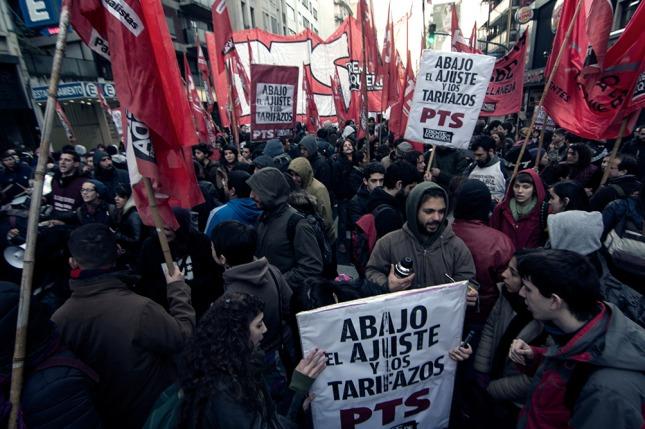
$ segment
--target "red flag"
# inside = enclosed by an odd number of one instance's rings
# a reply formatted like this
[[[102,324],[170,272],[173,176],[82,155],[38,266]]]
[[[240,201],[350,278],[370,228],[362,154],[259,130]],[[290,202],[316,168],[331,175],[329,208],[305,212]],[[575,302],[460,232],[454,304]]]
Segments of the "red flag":
[[[553,69],[555,59],[559,50],[564,49],[559,67],[554,72],[553,80],[544,101],[544,108],[553,119],[562,127],[575,134],[588,139],[611,139],[617,137],[620,124],[625,117],[642,106],[639,102],[634,103],[635,88],[644,65],[645,51],[645,40],[642,36],[642,24],[645,20],[645,3],[640,4],[621,35],[612,47],[607,50],[602,68],[598,68],[598,73],[584,75],[585,60],[590,49],[595,50],[588,32],[588,21],[597,19],[587,14],[592,10],[591,4],[596,0],[585,0],[572,29],[571,38],[568,43],[564,45],[565,32],[572,21],[577,1],[567,0],[564,4],[552,51],[545,72],[547,77]],[[631,132],[632,124],[628,124],[627,132]]]
[[[523,84],[526,54],[527,44],[527,32],[525,31],[518,41],[508,53],[504,57],[497,60],[487,90],[480,116],[501,116],[520,111],[522,100]]]
[[[608,46],[608,41],[613,21],[613,8],[611,2],[607,0],[591,0],[589,7],[586,31],[589,38],[589,44],[585,61],[585,69],[583,69],[583,74],[587,75],[599,72],[604,69],[604,63]]]
[[[390,9],[388,9],[388,16],[382,54],[381,56],[383,63],[383,76],[382,107],[382,111],[393,104],[399,99],[400,93],[400,81],[397,68],[396,59],[397,55],[394,40],[394,27],[391,18]]]
[[[214,100],[212,92],[212,88],[208,66],[204,55],[201,46],[198,35],[196,34],[197,65],[203,89],[206,95],[207,100],[208,112],[212,112],[214,107]]]
[[[474,22],[469,41],[469,47],[471,51],[477,53],[481,53],[481,52],[477,47],[477,24],[478,23]]]
[[[307,117],[306,126],[307,132],[314,134],[320,127],[320,120],[318,110],[315,101],[312,86],[311,80],[311,76],[303,68],[304,74],[302,81],[303,83],[303,91],[305,95],[306,99],[306,113]]]
[[[206,32],[205,35],[208,53],[211,64],[211,73],[213,77],[214,87],[217,101],[221,127],[230,128],[230,120],[227,108],[229,102],[228,91],[228,81],[224,62],[222,58],[220,65],[220,56],[216,47],[215,36],[212,32]]]
[[[192,115],[199,138],[200,142],[208,142],[208,132],[203,107],[198,93],[193,80],[192,75],[187,59],[185,51],[183,57],[185,79],[186,83],[186,91],[188,100],[191,107]]]
[[[109,105],[105,99],[103,92],[103,88],[100,84],[97,87],[97,97],[101,106],[109,115],[117,131],[120,140],[122,141],[123,137],[122,118],[121,112],[118,108],[113,110]]]
[[[67,117],[63,109],[61,104],[56,100],[55,110],[63,128],[64,128],[68,141],[72,144],[76,144],[76,139],[74,135],[71,123]]]
[[[197,143],[194,127],[190,118],[190,108],[185,97],[177,97],[183,90],[174,49],[161,3],[155,0],[124,0],[120,2],[103,2],[99,0],[67,2],[71,11],[71,23],[88,45],[95,43],[97,34],[108,43],[114,81],[127,126],[124,130],[127,150],[131,153],[129,169],[137,207],[144,222],[149,225],[153,224],[148,201],[143,190],[142,176],[151,178],[157,197],[161,215],[168,226],[178,227],[169,205],[179,205],[189,208],[203,202],[203,197],[197,185],[189,147]]]
[[[367,4],[367,0],[359,0],[357,8],[357,19],[361,22],[365,32],[364,37],[366,58],[363,60],[366,65],[368,72],[378,75],[381,69],[381,63],[378,48],[376,33],[373,16],[373,9],[370,1],[370,5]]]
[[[401,137],[404,135],[407,125],[412,98],[413,98],[415,82],[415,76],[413,72],[410,51],[407,52],[407,62],[405,72],[405,77],[403,97],[396,103],[392,106],[390,115],[389,128],[395,136]]]
[[[456,8],[454,4],[451,7],[451,33],[452,39],[451,41],[452,51],[458,52],[475,53],[470,47],[469,41],[465,39],[461,30],[459,26],[458,16]]]
[[[334,105],[335,107],[337,120],[339,128],[344,127],[347,120],[349,119],[347,110],[345,106],[345,102],[343,97],[341,85],[337,67],[334,67],[335,71],[334,76],[331,76],[331,89],[333,96]]]

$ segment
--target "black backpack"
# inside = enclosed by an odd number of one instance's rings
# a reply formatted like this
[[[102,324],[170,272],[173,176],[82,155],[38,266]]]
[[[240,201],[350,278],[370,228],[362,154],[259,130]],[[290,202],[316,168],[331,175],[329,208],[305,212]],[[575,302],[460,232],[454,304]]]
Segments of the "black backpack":
[[[309,223],[314,231],[319,248],[322,256],[323,264],[323,277],[328,278],[335,278],[337,268],[334,262],[334,259],[332,247],[326,236],[325,231],[324,222],[320,216],[316,214],[310,214],[297,211],[289,217],[287,225],[287,236],[289,241],[293,246],[293,241],[295,237],[295,230],[298,223],[303,220]]]

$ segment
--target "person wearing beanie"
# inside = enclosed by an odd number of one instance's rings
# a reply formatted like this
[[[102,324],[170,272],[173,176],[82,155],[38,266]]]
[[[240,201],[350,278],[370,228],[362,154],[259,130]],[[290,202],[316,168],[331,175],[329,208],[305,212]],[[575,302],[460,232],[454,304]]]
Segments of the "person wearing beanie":
[[[306,135],[300,142],[301,157],[302,156],[308,159],[314,172],[314,177],[322,183],[328,190],[332,188],[333,182],[332,166],[328,160],[322,158],[318,152],[323,141],[322,139],[318,139],[315,135]],[[329,197],[333,200],[333,195]]]
[[[479,283],[480,309],[478,313],[468,313],[467,317],[482,328],[499,295],[496,284],[502,280],[501,275],[506,269],[515,251],[512,241],[503,233],[488,226],[489,219],[491,195],[488,187],[481,181],[474,179],[466,179],[457,190],[455,200],[453,230],[456,235],[461,238],[472,254],[476,270],[476,279]]]
[[[291,162],[291,157],[285,153],[284,148],[282,142],[278,139],[272,139],[267,142],[264,149],[262,154],[271,157],[273,161],[273,165],[284,173],[287,171],[289,163]]]
[[[382,163],[386,169],[394,162],[404,157],[405,153],[409,152],[414,150],[413,146],[408,142],[404,140],[400,140],[400,142],[396,145],[395,150],[381,160],[381,164]]]
[[[130,185],[129,175],[127,171],[114,167],[111,155],[101,150],[95,150],[93,157],[93,178],[101,182],[106,186],[107,194],[105,197],[105,201],[113,201],[116,194],[116,187],[119,185]]]
[[[299,214],[287,203],[290,190],[289,186],[282,172],[274,167],[266,167],[254,173],[246,182],[251,190],[250,196],[263,212],[257,227],[258,235],[258,245],[255,253],[258,258],[265,257],[282,272],[289,285],[295,290],[303,285],[308,278],[321,278],[323,271],[323,260],[313,227],[304,219],[297,222],[292,240],[288,235],[287,227],[291,217]]]
[[[601,294],[605,300],[615,305],[628,317],[645,328],[645,299],[642,294],[621,282],[611,274],[605,257],[601,250],[602,246],[601,238],[604,228],[602,214],[598,212],[589,212],[577,210],[572,210],[556,214],[550,215],[547,219],[550,239],[548,244],[552,249],[569,250],[578,253],[587,257],[597,271],[601,286]]]
[[[402,228],[389,233],[378,240],[375,245],[366,267],[366,280],[388,288],[392,292],[413,288],[422,288],[446,283],[453,279],[457,281],[474,279],[476,272],[471,253],[461,239],[456,236],[448,222],[446,215],[448,196],[445,190],[433,182],[424,182],[415,186],[408,196],[405,207],[406,221]],[[413,259],[414,274],[402,279],[395,276],[393,266],[407,256]]]
[[[95,391],[99,380],[95,372],[64,346],[54,323],[50,321],[48,309],[35,295],[30,302],[27,345],[18,427],[47,429],[64,428],[91,428],[103,426],[94,405]],[[8,392],[11,384],[12,366],[20,293],[19,285],[8,282],[0,282],[0,370],[0,388],[3,393]],[[6,428],[8,414],[8,396],[1,399],[0,424]]]
[[[253,163],[255,166],[256,171],[260,170],[260,169],[268,167],[272,167],[274,166],[272,158],[266,155],[260,155],[253,159]]]
[[[246,182],[250,178],[250,174],[244,171],[234,170],[229,174],[228,179],[225,185],[225,191],[228,199],[227,203],[212,210],[207,221],[207,225],[204,232],[207,237],[210,237],[213,230],[218,224],[225,221],[234,220],[247,225],[255,226],[262,212],[250,197],[250,188]]]

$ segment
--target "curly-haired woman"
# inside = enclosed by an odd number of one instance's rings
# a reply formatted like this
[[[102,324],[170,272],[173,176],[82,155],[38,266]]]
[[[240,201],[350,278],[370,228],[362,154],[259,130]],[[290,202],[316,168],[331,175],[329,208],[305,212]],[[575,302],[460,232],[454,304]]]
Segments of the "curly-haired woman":
[[[310,386],[325,367],[326,358],[323,351],[314,350],[297,365],[290,387],[296,391],[286,418],[278,414],[269,394],[269,390],[262,376],[263,353],[259,345],[267,329],[263,320],[263,303],[257,298],[246,293],[228,292],[216,300],[201,320],[195,335],[188,345],[183,356],[183,369],[180,382],[184,395],[181,428],[189,428],[284,429],[295,427],[295,420],[300,408],[307,409],[311,400],[307,395]]]

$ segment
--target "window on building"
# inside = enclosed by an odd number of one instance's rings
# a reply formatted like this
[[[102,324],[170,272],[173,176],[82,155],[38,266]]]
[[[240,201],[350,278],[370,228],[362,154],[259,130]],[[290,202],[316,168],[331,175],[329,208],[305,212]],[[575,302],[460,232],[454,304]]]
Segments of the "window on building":
[[[303,27],[308,28],[310,28],[310,23],[303,15],[302,21]]]
[[[640,0],[613,0],[612,5],[615,11],[614,15],[613,30],[617,30],[625,28],[625,27],[630,20],[637,8],[640,3]]]
[[[316,9],[314,8],[312,8],[312,14],[314,19],[317,20],[318,18],[318,13]]]
[[[175,36],[176,38],[176,29],[174,19],[171,17],[165,16],[166,19],[170,35],[174,38]]]
[[[268,13],[264,12],[263,15],[263,24],[264,28],[266,31],[270,31],[271,25],[270,18]]]
[[[302,4],[306,7],[305,8],[309,9],[309,0],[302,0]]]
[[[256,28],[255,16],[255,12],[253,7],[250,7],[250,12],[251,24],[252,28]]]
[[[271,17],[271,32],[275,34],[278,34],[279,32],[279,28],[277,19],[275,17]]]
[[[247,17],[246,10],[246,4],[245,2],[241,2],[241,8],[243,25],[245,29],[251,28],[250,27]]]
[[[292,21],[295,21],[295,12],[293,8],[289,5],[287,5],[287,18]]]

